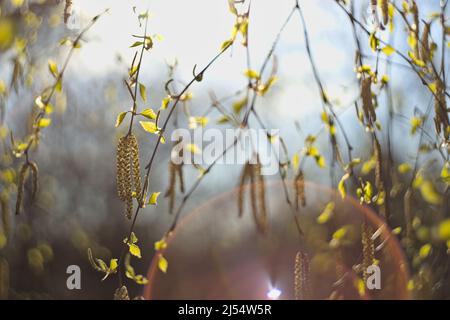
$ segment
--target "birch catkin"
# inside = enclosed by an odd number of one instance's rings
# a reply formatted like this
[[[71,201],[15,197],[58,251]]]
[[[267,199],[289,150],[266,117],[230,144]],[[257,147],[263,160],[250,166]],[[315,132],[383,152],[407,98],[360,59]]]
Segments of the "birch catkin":
[[[2,221],[2,225],[3,231],[6,237],[8,238],[11,232],[10,214],[10,210],[8,200],[2,197],[0,200],[0,205],[2,213],[1,219]]]
[[[246,186],[246,181],[251,178],[250,177],[251,173],[251,169],[248,161],[244,166],[241,174],[239,187],[238,192],[238,207],[239,217],[242,217],[244,208],[244,198]]]
[[[309,263],[309,258],[307,254],[300,251],[296,255],[295,259],[294,272],[294,285],[295,299],[298,300],[309,299],[309,274],[310,270]]]
[[[367,271],[368,267],[374,263],[375,255],[375,247],[374,242],[372,238],[373,233],[371,228],[365,220],[362,225],[362,252],[363,258],[362,265],[363,277],[364,283],[367,283],[368,274]]]
[[[29,167],[28,163],[25,163],[21,166],[18,178],[17,186],[18,192],[17,190],[16,209],[16,215],[20,214],[22,206],[22,204],[24,193],[24,187],[26,178],[29,168]]]
[[[119,288],[117,288],[114,294],[114,300],[130,300],[130,299],[127,288],[126,286],[122,286]]]
[[[244,208],[244,199],[246,188],[246,182],[250,181],[250,203],[253,216],[258,229],[260,232],[265,233],[267,229],[267,223],[266,190],[264,175],[262,175],[261,164],[258,156],[255,164],[247,162],[244,167],[241,175],[238,193],[238,208],[240,218],[243,214]]]
[[[121,138],[120,138],[117,149],[117,189],[119,198],[126,203],[126,214],[127,218],[131,219],[133,207],[133,197],[141,201],[141,182],[140,173],[139,152],[139,148],[137,140],[133,133],[126,136]],[[142,203],[140,203],[141,207]]]
[[[184,193],[185,187],[184,188],[183,168],[183,164],[177,164],[172,161],[172,160],[169,163],[169,185],[166,191],[164,196],[169,199],[169,213],[173,213],[174,206],[176,193],[176,184],[177,176],[180,184],[179,188],[180,192]]]
[[[29,165],[32,176],[32,191],[31,196],[33,200],[35,199],[38,189],[38,167],[36,163],[31,161],[30,160]]]
[[[361,81],[361,96],[363,104],[363,109],[365,118],[368,125],[372,126],[373,124],[376,120],[376,115],[373,104],[371,86],[372,82],[370,77],[367,77]]]
[[[9,265],[6,259],[0,258],[0,300],[7,299],[9,294],[9,284],[10,278]]]
[[[430,57],[431,53],[430,50],[429,39],[430,25],[426,23],[425,24],[422,35],[420,51],[420,57],[422,61],[426,62],[430,61]]]
[[[264,177],[261,173],[261,164],[258,162],[257,166],[258,170],[258,181],[257,179],[258,187],[258,200],[260,207],[260,209],[258,217],[257,222],[261,231],[264,232],[267,230],[267,218],[266,197],[266,192],[265,181]]]
[[[20,214],[22,206],[23,199],[26,180],[30,171],[31,171],[32,187],[31,197],[33,201],[37,193],[38,187],[38,167],[36,163],[32,161],[26,161],[21,167],[19,173],[17,184],[17,190],[16,211],[16,215]]]
[[[446,141],[449,141],[450,131],[450,123],[447,110],[446,97],[445,88],[440,77],[436,81],[435,105],[435,117],[434,119],[436,131],[439,135],[443,133]]]
[[[296,195],[295,199],[296,203],[296,207],[298,210],[300,203],[302,207],[306,205],[305,186],[304,175],[302,170],[299,170],[299,171],[295,178],[294,183],[294,187]]]
[[[71,15],[72,5],[73,0],[65,0],[64,15],[64,23],[68,24],[67,23]]]
[[[415,0],[412,1],[411,11],[413,15],[414,24],[413,27],[414,28],[413,30],[414,36],[416,40],[416,44],[414,48],[414,53],[416,57],[419,57],[420,52],[419,49],[417,42],[419,42],[420,37],[419,36],[420,25],[419,16],[419,12],[417,4]]]
[[[380,5],[383,21],[383,25],[385,25],[386,26],[389,22],[389,4],[388,0],[378,0],[380,1]]]

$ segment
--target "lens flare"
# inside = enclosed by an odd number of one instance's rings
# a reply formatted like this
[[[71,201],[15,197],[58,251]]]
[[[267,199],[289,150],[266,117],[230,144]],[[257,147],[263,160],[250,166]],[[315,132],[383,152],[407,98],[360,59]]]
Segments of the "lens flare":
[[[274,288],[270,289],[267,293],[267,297],[272,300],[277,300],[280,296],[282,292],[282,291],[276,288]]]

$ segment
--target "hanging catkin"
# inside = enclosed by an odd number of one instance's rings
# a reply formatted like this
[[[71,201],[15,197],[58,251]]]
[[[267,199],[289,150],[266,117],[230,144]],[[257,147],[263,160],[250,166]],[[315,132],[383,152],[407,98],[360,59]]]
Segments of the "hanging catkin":
[[[126,286],[122,286],[119,288],[117,288],[114,294],[114,300],[130,300],[130,299],[127,288]]]
[[[373,142],[374,154],[376,162],[375,171],[375,185],[377,188],[378,194],[380,197],[383,193],[383,198],[386,197],[386,190],[383,179],[382,162],[383,162],[382,157],[381,147],[377,137],[374,134]],[[387,204],[386,206],[386,201],[382,200],[384,201],[380,205],[380,209],[382,216],[386,219],[390,218]]]
[[[389,22],[389,4],[388,0],[379,0],[380,4],[380,7],[382,15],[383,21],[383,25],[386,26]]]
[[[65,0],[64,17],[64,22],[66,25],[71,15],[72,5],[73,0]]]
[[[445,88],[440,78],[437,78],[436,81],[435,104],[435,117],[434,119],[436,132],[437,132],[439,136],[442,132],[443,133],[446,141],[449,141],[450,131],[450,123],[448,115],[446,100],[446,95]]]
[[[259,231],[263,233],[267,230],[267,216],[265,190],[265,181],[263,176],[261,172],[261,164],[258,156],[256,162],[256,163],[251,165],[252,169],[251,179],[252,181],[251,190],[252,188],[251,194],[252,202],[255,202],[252,206],[254,218]]]
[[[411,12],[413,16],[414,23],[413,28],[413,32],[416,42],[415,41],[414,53],[417,58],[420,58],[419,53],[420,55],[418,43],[420,39],[419,34],[420,27],[419,12],[417,4],[415,0],[412,0]]]
[[[10,214],[10,210],[8,201],[9,200],[2,197],[0,200],[1,213],[2,227],[4,234],[8,239],[11,231]]]
[[[140,173],[139,152],[139,148],[137,140],[133,133],[126,136],[121,138],[120,138],[117,149],[117,189],[119,198],[126,203],[126,214],[127,218],[131,219],[133,207],[133,196],[139,201],[141,198],[141,182]],[[138,205],[142,206],[142,202]]]
[[[406,226],[406,237],[409,241],[410,240],[412,235],[413,230],[412,225],[412,219],[413,221],[411,204],[412,198],[412,191],[411,187],[409,187],[405,194],[403,199],[404,205],[404,215]]]
[[[19,173],[17,185],[17,190],[16,209],[16,215],[17,215],[21,212],[22,202],[24,191],[24,186],[26,175],[28,171],[28,166],[26,163],[22,165],[20,170]]]
[[[294,183],[294,187],[296,195],[295,199],[296,203],[296,207],[298,210],[300,203],[303,208],[306,204],[305,187],[304,175],[302,170],[299,170],[299,171],[295,178]]]
[[[365,220],[362,225],[362,237],[361,235],[362,243],[362,253],[363,259],[362,263],[363,279],[364,283],[367,283],[368,274],[367,271],[368,267],[374,263],[375,255],[375,246],[372,237],[373,232],[371,228]]]
[[[38,167],[36,163],[31,161],[30,160],[29,164],[32,176],[32,191],[31,198],[34,200],[36,196],[38,188]]]
[[[9,265],[6,259],[4,259],[0,257],[0,300],[4,300],[8,299],[9,291],[9,284],[10,278]]]
[[[169,165],[169,184],[164,196],[169,199],[169,213],[173,213],[174,206],[176,193],[176,182],[178,176],[180,187],[179,185],[180,192],[184,193],[184,187],[183,168],[183,164],[177,164],[170,160]]]
[[[431,55],[429,41],[430,25],[426,22],[422,34],[420,50],[420,57],[422,61],[426,62],[430,61]]]
[[[294,285],[295,299],[298,300],[309,299],[309,274],[310,270],[309,263],[309,258],[307,254],[300,251],[296,255],[295,259],[294,272]]]
[[[248,161],[244,166],[241,174],[239,187],[238,190],[238,207],[239,217],[242,217],[244,208],[244,199],[246,186],[246,182],[249,178],[250,180],[251,170],[250,164]]]
[[[244,167],[241,176],[238,194],[238,204],[239,216],[243,216],[244,206],[244,199],[246,188],[247,190],[246,183],[249,179],[250,185],[250,203],[253,216],[258,229],[260,232],[265,233],[267,229],[267,218],[266,195],[265,181],[261,171],[262,167],[258,156],[256,158],[256,163],[247,162]]]
[[[366,120],[366,123],[372,128],[373,124],[376,120],[376,115],[375,110],[373,105],[372,96],[371,86],[372,82],[370,77],[367,77],[361,81],[361,95],[363,106],[364,115]]]

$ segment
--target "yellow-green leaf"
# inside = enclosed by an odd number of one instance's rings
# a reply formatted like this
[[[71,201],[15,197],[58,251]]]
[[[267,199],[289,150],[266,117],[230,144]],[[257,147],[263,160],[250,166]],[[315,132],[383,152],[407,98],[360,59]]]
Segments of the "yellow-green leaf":
[[[51,123],[51,119],[49,118],[43,118],[39,120],[38,125],[39,128],[43,128],[48,127]]]
[[[345,198],[347,193],[346,191],[346,187],[345,182],[350,176],[347,172],[341,179],[338,185],[338,190],[340,194],[343,199]]]
[[[192,144],[186,144],[186,149],[193,154],[200,154],[201,152],[200,148],[195,144],[190,143]]]
[[[48,63],[49,70],[55,78],[58,76],[58,69],[57,65],[53,60],[49,60]]]
[[[420,189],[422,196],[425,200],[426,201],[431,204],[438,205],[441,203],[442,199],[441,195],[437,192],[432,182],[427,180],[421,183],[420,188]]]
[[[154,247],[156,251],[164,250],[167,246],[167,243],[165,237],[164,238],[160,240],[155,242]]]
[[[438,230],[439,238],[442,240],[446,241],[450,240],[450,219],[444,219],[439,225]]]
[[[169,97],[167,97],[163,99],[161,105],[161,109],[164,110],[166,109],[169,104],[171,100],[171,98]]]
[[[153,205],[157,205],[157,200],[161,192],[155,192],[151,194],[148,204]]]
[[[221,46],[220,50],[223,51],[233,44],[233,39],[231,39],[224,41],[221,45]]]
[[[299,167],[299,154],[297,153],[296,152],[292,158],[292,165],[294,170],[297,171]]]
[[[115,126],[116,128],[120,126],[124,119],[125,119],[127,112],[121,112],[117,117]]]
[[[157,127],[155,122],[147,121],[140,121],[140,123],[143,129],[148,132],[151,133],[157,133],[159,131],[158,127]]]
[[[259,73],[256,71],[251,69],[247,69],[249,70],[244,71],[244,75],[249,78],[252,79],[259,79],[260,77]]]
[[[110,265],[109,267],[110,271],[115,271],[117,269],[118,265],[118,259],[111,259],[110,261]]]
[[[389,45],[385,46],[382,50],[384,54],[385,53],[388,56],[392,55],[395,51],[395,49]]]
[[[140,83],[139,86],[140,94],[143,101],[146,102],[147,100],[147,96],[146,89],[145,85],[144,85]]]
[[[149,119],[154,120],[157,118],[157,114],[150,108],[148,108],[144,110],[141,113],[141,115]]]
[[[168,262],[162,254],[159,254],[158,266],[160,270],[164,273],[168,272],[167,271],[168,266]]]
[[[427,258],[431,252],[432,248],[431,244],[426,244],[422,246],[419,251],[419,257],[423,259]]]
[[[406,163],[403,163],[399,165],[398,168],[399,173],[403,173],[402,174],[409,172],[412,169],[410,164]]]
[[[332,216],[334,212],[335,204],[334,202],[329,202],[326,206],[323,212],[317,217],[317,221],[319,224],[323,224],[327,222]]]
[[[129,248],[129,252],[134,256],[139,257],[137,258],[141,258],[141,252],[140,247],[133,243],[128,243]]]

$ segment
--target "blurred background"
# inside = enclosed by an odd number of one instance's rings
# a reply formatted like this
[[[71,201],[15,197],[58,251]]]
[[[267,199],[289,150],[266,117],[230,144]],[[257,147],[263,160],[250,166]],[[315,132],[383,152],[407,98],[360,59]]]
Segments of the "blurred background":
[[[0,92],[2,152],[2,189],[10,204],[10,233],[0,243],[0,257],[2,264],[0,299],[111,299],[118,283],[116,274],[101,282],[102,275],[91,268],[87,256],[87,248],[106,261],[119,255],[130,224],[124,215],[123,204],[116,195],[116,150],[118,138],[126,134],[127,124],[117,129],[114,125],[118,114],[133,105],[124,82],[136,49],[129,46],[136,40],[132,35],[143,34],[136,15],[148,9],[150,13],[148,31],[155,39],[153,49],[144,55],[140,79],[147,89],[148,101],[138,106],[157,110],[166,94],[164,87],[170,77],[168,65],[178,62],[174,74],[179,89],[191,79],[193,66],[203,67],[218,53],[221,43],[229,38],[235,17],[229,12],[227,0],[153,0],[139,1],[73,0],[68,21],[64,22],[65,1],[49,0],[0,0]],[[322,107],[319,93],[308,58],[302,24],[298,16],[294,16],[286,26],[276,47],[278,81],[264,98],[258,100],[256,107],[267,128],[279,129],[291,156],[303,148],[306,135],[319,133],[316,144],[330,165],[332,153],[321,116]],[[353,103],[361,95],[354,65],[356,48],[349,19],[334,1],[300,1],[308,29],[313,57],[326,91],[349,135],[356,159],[370,160],[372,147],[370,136],[358,119]],[[449,217],[446,185],[438,184],[437,190],[444,200],[444,206],[429,205],[417,194],[414,201],[415,227],[414,241],[404,241],[403,198],[411,174],[396,175],[398,193],[392,196],[393,215],[389,225],[392,229],[399,228],[393,242],[405,260],[404,279],[389,280],[404,287],[377,298],[450,298],[449,258],[445,241],[437,231]],[[109,8],[82,39],[81,48],[76,50],[64,75],[63,90],[55,94],[51,126],[42,131],[41,142],[32,157],[39,167],[39,190],[35,202],[25,197],[23,213],[14,216],[15,194],[13,185],[17,178],[19,161],[10,152],[10,132],[19,140],[25,137],[30,127],[30,115],[36,96],[53,81],[46,62],[51,59],[61,66],[71,47],[60,46],[60,39],[76,36],[92,18]],[[383,129],[392,121],[391,141],[393,164],[415,164],[418,148],[435,142],[434,124],[429,120],[424,126],[431,137],[411,134],[411,118],[425,113],[433,97],[403,60],[393,54],[389,84],[392,92],[393,112],[389,113],[385,94],[379,95],[377,115]],[[237,43],[219,59],[192,88],[193,99],[187,103],[192,116],[202,116],[211,106],[211,93],[220,98],[230,96],[245,87],[248,80],[242,73],[247,69],[246,49]],[[259,69],[295,2],[264,0],[251,3],[249,34],[249,51],[252,68]],[[133,259],[133,265],[138,273],[146,275],[154,255],[153,243],[161,238],[172,222],[166,199],[161,196],[157,206],[149,206],[142,211],[135,230],[142,252],[142,259]],[[231,191],[238,185],[242,169],[241,165],[218,165],[204,180],[184,209],[182,215],[187,216],[212,198]],[[230,220],[248,227],[252,219],[238,220],[236,193],[225,204],[207,205],[202,215],[217,217],[201,220],[202,229],[189,233],[193,243],[186,242],[186,252],[195,252],[196,236],[208,242],[210,229],[218,228],[225,239],[239,238],[234,227],[228,227],[217,214],[222,213]],[[164,192],[168,186],[170,144],[160,147],[150,179],[151,190]],[[325,188],[336,187],[338,180],[330,179],[329,170],[318,167],[313,160],[304,164],[305,179]],[[283,196],[276,187],[266,200],[271,203],[270,220],[274,225],[292,225],[293,221],[286,218],[286,207],[278,203]],[[408,46],[401,17],[397,15],[395,32],[380,31],[379,37],[406,53]],[[135,132],[140,144],[141,164],[146,163],[157,140],[136,125]],[[367,35],[361,32],[362,55],[366,64],[386,69],[386,61],[377,57],[370,48]],[[428,163],[426,170],[439,177],[443,162],[436,150],[426,150],[418,164]],[[68,290],[66,268],[74,263],[82,269],[82,290]],[[170,271],[180,261],[191,262],[178,247],[170,256],[168,274],[158,274],[158,282],[178,280]],[[355,14],[368,28],[372,28],[369,1],[355,1]],[[317,235],[327,244],[341,224],[350,224],[359,228],[360,220],[349,222],[344,217]],[[423,20],[441,10],[440,1],[417,0]],[[293,273],[296,240],[292,235],[285,249],[294,253],[282,262],[281,274]],[[302,213],[306,222],[319,216],[328,201],[313,201],[313,205]],[[185,166],[186,186],[192,185],[199,174],[195,168]],[[130,296],[142,295],[143,287],[128,281]],[[216,127],[221,114],[212,110],[207,127]],[[309,247],[311,255],[332,250],[321,245]],[[334,290],[321,288],[315,298],[327,298]],[[350,209],[336,206],[337,216],[364,209]],[[386,151],[387,137],[385,129],[379,136]],[[442,30],[435,28],[431,36],[440,40]],[[189,127],[188,119],[180,117],[179,127]],[[285,247],[275,240],[272,244],[282,253]],[[191,273],[178,271],[179,278],[189,278]],[[269,267],[259,264],[254,268],[268,272]],[[352,263],[356,263],[360,255],[350,253]],[[432,247],[431,253],[423,254],[425,244]],[[254,237],[257,231],[249,227],[246,233]],[[343,135],[338,131],[337,140],[343,145]],[[227,108],[238,98],[234,98],[224,103]],[[161,297],[177,297],[166,292]],[[239,241],[233,245],[239,253]],[[253,243],[246,237],[242,243]],[[277,175],[266,180],[279,180]],[[207,255],[195,259],[207,259]]]

